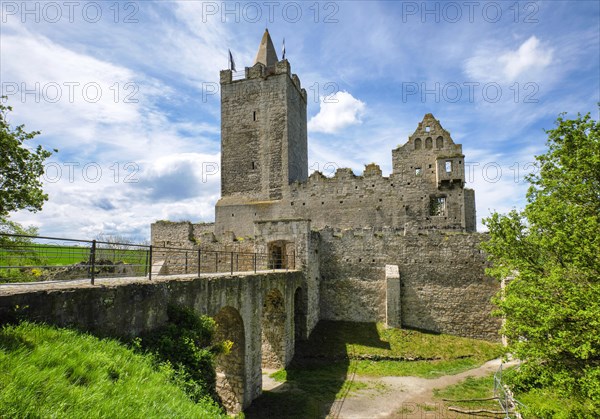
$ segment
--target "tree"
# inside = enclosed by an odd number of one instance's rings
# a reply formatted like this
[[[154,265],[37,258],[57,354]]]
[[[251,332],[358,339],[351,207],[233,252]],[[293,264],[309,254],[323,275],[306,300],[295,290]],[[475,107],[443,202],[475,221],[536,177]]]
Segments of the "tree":
[[[44,174],[44,161],[53,153],[38,145],[33,151],[26,147],[24,143],[38,135],[40,131],[26,132],[23,124],[13,129],[7,120],[8,113],[12,111],[12,107],[6,106],[0,101],[0,152],[0,221],[5,220],[9,213],[17,210],[26,209],[34,212],[40,210],[43,204],[49,197],[43,193],[40,177]]]
[[[115,234],[101,233],[96,236],[96,240],[102,242],[103,242],[103,247],[113,250],[127,250],[135,248],[135,246],[130,246],[135,243],[126,236]]]
[[[498,278],[514,277],[504,288],[502,297],[496,300],[500,314],[505,318],[504,333],[509,339],[509,350],[520,359],[526,361],[517,374],[515,382],[518,389],[553,388],[566,398],[579,401],[574,416],[600,416],[600,125],[587,114],[571,120],[561,114],[556,121],[556,128],[548,131],[547,152],[536,157],[538,172],[528,176],[527,203],[523,211],[512,210],[507,216],[495,213],[483,221],[489,229],[490,240],[482,245],[493,265],[487,272]]]

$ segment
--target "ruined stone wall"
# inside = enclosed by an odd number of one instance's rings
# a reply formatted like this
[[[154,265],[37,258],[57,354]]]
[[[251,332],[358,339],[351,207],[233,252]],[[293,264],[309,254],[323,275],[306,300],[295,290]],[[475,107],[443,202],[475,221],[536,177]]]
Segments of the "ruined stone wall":
[[[476,211],[475,192],[474,190],[464,188],[464,197],[465,201],[464,205],[465,211],[465,223],[466,231],[471,232],[475,232],[477,227]]]
[[[295,260],[295,268],[304,271],[305,279],[301,288],[299,306],[295,309],[305,314],[302,318],[305,323],[302,328],[302,339],[306,339],[317,323],[320,317],[319,312],[319,306],[320,300],[319,289],[320,268],[318,255],[319,237],[318,233],[311,231],[311,225],[308,220],[284,220],[264,221],[255,223],[256,247],[257,251],[266,253],[270,242],[281,241],[290,243],[288,250],[293,249]]]
[[[232,234],[217,236],[213,233],[214,224],[208,223],[193,224],[187,221],[179,222],[159,221],[151,225],[151,242],[153,246],[153,263],[164,265],[160,274],[183,274],[225,272],[231,271],[232,261],[234,272],[242,271],[261,270],[267,269],[268,261],[266,255],[256,255],[254,240],[250,237],[237,237]]]
[[[389,177],[384,177],[379,166],[373,163],[366,166],[362,175],[358,176],[349,169],[338,169],[333,177],[328,178],[316,171],[304,182],[295,182],[284,188],[279,199],[267,201],[221,199],[216,207],[217,235],[231,230],[240,235],[245,236],[253,234],[253,222],[263,220],[302,218],[311,220],[313,228],[320,229],[327,227],[343,228],[382,227],[404,228],[409,223],[422,230],[429,229],[475,232],[476,228],[474,190],[464,188],[464,158],[461,145],[453,143],[448,133],[439,126],[423,133],[418,132],[427,128],[422,123],[407,143],[392,151],[394,171]],[[417,138],[421,134],[438,136],[432,146],[419,145],[431,137]]]
[[[243,237],[254,237],[254,222],[261,220],[271,220],[281,218],[290,218],[286,212],[281,210],[284,208],[281,200],[267,201],[240,202],[234,203],[227,199],[222,199],[216,203],[215,212],[217,222],[215,232],[217,236],[225,234],[232,234]]]
[[[468,231],[474,231],[474,192],[454,184],[442,189],[435,188],[420,176],[404,177],[394,175],[383,177],[378,166],[372,164],[367,166],[363,175],[357,176],[349,169],[338,169],[334,177],[328,178],[316,171],[303,183],[293,183],[282,199],[274,201],[248,202],[235,205],[217,205],[216,210],[218,217],[217,231],[221,233],[232,231],[237,235],[248,236],[253,235],[253,222],[263,220],[302,218],[310,220],[314,229],[321,229],[326,227],[345,228],[374,227],[378,228],[387,227],[403,228],[408,222],[422,229],[433,229],[465,231],[465,203],[473,204]],[[432,202],[438,197],[444,197],[446,209],[438,214],[432,214]]]
[[[215,223],[206,223],[202,222],[200,223],[196,223],[192,224],[192,230],[193,236],[197,239],[213,240],[212,239],[211,235],[214,234]]]
[[[291,184],[289,197],[281,202],[281,212],[288,215],[310,219],[314,228],[320,229],[328,226],[339,228],[380,227],[394,227],[403,228],[406,223],[414,223],[423,229],[440,229],[463,230],[463,208],[464,202],[463,189],[459,187],[451,188],[442,192],[433,187],[420,176],[404,177],[394,175],[383,177],[378,166],[373,164],[367,166],[362,176],[355,176],[350,169],[339,169],[333,178],[327,178],[317,172],[313,173],[305,184]],[[438,215],[431,213],[432,198],[442,194],[446,200],[446,209]]]
[[[194,235],[192,223],[188,222],[157,221],[151,225],[151,243],[153,246],[168,247],[191,247],[195,244],[193,240]]]
[[[358,229],[342,231],[324,228],[321,232],[320,262],[321,268],[321,317],[325,319],[361,321],[385,321],[386,307],[386,296],[385,265],[398,265],[400,278],[400,316],[401,326],[470,337],[499,341],[500,320],[489,316],[493,308],[490,299],[500,288],[496,280],[484,276],[485,258],[477,247],[484,235],[477,234],[438,232],[418,232],[406,235],[403,229]]]
[[[306,338],[320,319],[356,321],[385,321],[389,286],[385,278],[385,265],[398,265],[400,277],[400,322],[401,326],[495,340],[500,322],[488,316],[492,308],[489,300],[498,289],[498,283],[484,275],[485,259],[477,247],[484,235],[426,230],[414,225],[403,228],[325,229],[311,232],[310,221],[292,219],[255,222],[255,240],[231,241],[214,243],[214,249],[228,248],[239,250],[246,246],[250,252],[267,253],[269,243],[275,241],[287,241],[295,253],[296,267],[305,273],[299,308],[305,314],[303,328]],[[176,224],[172,230],[184,236],[194,229]],[[229,270],[229,257],[224,253],[221,267],[224,272]],[[212,262],[205,259],[202,264],[212,269]],[[154,238],[161,237],[156,230]],[[205,258],[214,257],[207,254]]]

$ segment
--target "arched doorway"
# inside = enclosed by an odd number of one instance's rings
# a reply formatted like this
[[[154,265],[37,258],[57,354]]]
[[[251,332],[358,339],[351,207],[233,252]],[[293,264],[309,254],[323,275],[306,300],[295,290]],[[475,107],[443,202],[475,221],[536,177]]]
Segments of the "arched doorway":
[[[218,394],[224,407],[228,413],[236,414],[242,411],[244,400],[245,370],[245,338],[243,320],[236,309],[228,306],[221,309],[214,318],[218,326],[216,336],[217,341],[229,340],[234,342],[229,354],[218,356],[216,368],[217,378],[216,386]]]
[[[265,296],[261,323],[262,333],[262,368],[283,368],[285,357],[285,322],[286,316],[283,296],[279,290],[273,289]]]
[[[267,248],[269,260],[268,267],[270,269],[287,269],[296,267],[293,259],[294,257],[294,244],[295,243],[283,240],[268,242],[268,246]]]

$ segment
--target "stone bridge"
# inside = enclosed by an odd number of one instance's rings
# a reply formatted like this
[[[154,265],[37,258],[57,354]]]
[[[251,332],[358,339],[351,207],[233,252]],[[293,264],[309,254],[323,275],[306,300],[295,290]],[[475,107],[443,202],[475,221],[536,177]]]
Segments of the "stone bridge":
[[[294,355],[295,339],[306,339],[308,311],[304,274],[299,271],[277,271],[254,274],[195,276],[159,277],[150,281],[137,278],[98,280],[95,286],[82,282],[44,283],[21,285],[0,285],[0,323],[15,316],[15,307],[21,307],[22,315],[31,320],[62,326],[70,326],[102,336],[130,338],[167,322],[167,304],[174,303],[193,308],[196,312],[214,317],[219,326],[219,338],[233,341],[232,353],[219,357],[217,364],[217,390],[228,412],[235,413],[249,406],[254,399],[260,395],[262,383],[261,367],[278,368],[287,365]]]

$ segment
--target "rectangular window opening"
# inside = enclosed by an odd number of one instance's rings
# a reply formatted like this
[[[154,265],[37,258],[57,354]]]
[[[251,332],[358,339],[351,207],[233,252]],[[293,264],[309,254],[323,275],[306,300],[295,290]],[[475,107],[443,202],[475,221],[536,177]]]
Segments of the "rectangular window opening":
[[[254,111],[253,114],[253,121],[256,121],[256,111]]]
[[[445,169],[446,173],[450,173],[452,170],[452,162],[450,161],[446,161],[445,164]]]
[[[418,166],[415,170],[415,175],[417,176],[421,176],[422,172],[422,169],[419,167]]]
[[[445,196],[443,197],[431,197],[430,202],[430,215],[433,216],[444,216],[446,212],[446,198]]]

